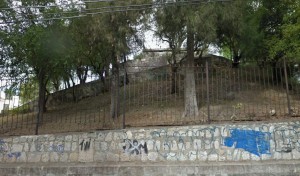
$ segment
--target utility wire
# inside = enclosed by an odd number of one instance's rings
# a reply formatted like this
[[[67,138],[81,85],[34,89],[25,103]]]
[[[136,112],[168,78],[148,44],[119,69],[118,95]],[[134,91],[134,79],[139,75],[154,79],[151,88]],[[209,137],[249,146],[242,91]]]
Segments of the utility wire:
[[[78,11],[79,12],[70,12],[72,11],[66,12],[51,13],[39,14],[31,14],[25,13],[25,15],[32,16],[36,16],[40,17],[45,16],[51,14],[55,15],[68,14],[79,13],[79,15],[67,16],[55,17],[51,18],[31,19],[27,19],[12,21],[8,21],[0,23],[1,24],[8,24],[20,22],[33,21],[37,21],[35,22],[42,21],[60,20],[67,19],[79,18],[84,17],[90,15],[95,15],[107,13],[123,12],[130,11],[138,11],[145,10],[153,8],[162,8],[172,6],[180,6],[191,5],[195,5],[203,3],[222,2],[229,2],[233,0],[193,0],[191,1],[174,2],[162,3],[158,3],[144,4],[136,5],[116,6],[109,6],[97,8],[84,9],[82,12]],[[94,12],[89,12],[89,11],[93,11]],[[100,1],[103,2],[105,1]]]
[[[34,6],[18,6],[14,7],[0,8],[0,11],[14,10],[19,9],[28,9],[32,8],[37,9],[49,8],[58,7],[62,7],[62,8],[64,7],[80,5],[84,5],[88,3],[92,3],[107,2],[115,2],[115,0],[98,0],[86,1],[85,0],[78,2],[74,3],[64,4],[65,3],[59,4],[53,4],[41,6],[42,5]]]

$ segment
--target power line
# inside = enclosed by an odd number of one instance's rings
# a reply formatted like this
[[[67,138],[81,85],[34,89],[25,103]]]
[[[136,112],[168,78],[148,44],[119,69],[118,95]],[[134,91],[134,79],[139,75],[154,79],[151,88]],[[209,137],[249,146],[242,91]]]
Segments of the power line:
[[[28,9],[32,8],[37,9],[49,8],[58,7],[62,7],[62,8],[64,7],[80,5],[85,5],[86,3],[90,3],[107,2],[113,2],[116,0],[95,0],[87,1],[84,0],[78,3],[76,3],[64,4],[65,3],[59,4],[53,4],[47,5],[41,6],[43,5],[33,6],[18,6],[14,7],[0,8],[0,11],[7,10],[5,11],[9,10],[24,9]]]
[[[61,20],[66,19],[70,19],[83,17],[91,15],[95,15],[107,13],[123,12],[130,11],[138,11],[145,10],[153,8],[162,8],[171,6],[175,6],[194,5],[203,3],[224,2],[229,2],[233,0],[193,0],[191,1],[170,2],[166,3],[159,3],[143,4],[120,6],[109,6],[97,8],[84,9],[82,12],[78,11],[79,12],[70,12],[72,11],[67,12],[51,13],[47,13],[39,15],[35,14],[31,14],[25,13],[25,15],[32,16],[36,16],[47,15],[51,14],[56,15],[66,14],[79,13],[79,15],[67,16],[55,17],[51,18],[31,19],[26,19],[14,21],[8,21],[0,23],[1,24],[9,24],[18,22],[33,21],[37,21],[35,22],[42,21]],[[92,11],[95,10],[94,12],[89,12],[87,11]],[[113,0],[109,0],[107,1],[111,1]],[[97,0],[98,3],[99,0]],[[103,2],[105,1],[100,1]]]

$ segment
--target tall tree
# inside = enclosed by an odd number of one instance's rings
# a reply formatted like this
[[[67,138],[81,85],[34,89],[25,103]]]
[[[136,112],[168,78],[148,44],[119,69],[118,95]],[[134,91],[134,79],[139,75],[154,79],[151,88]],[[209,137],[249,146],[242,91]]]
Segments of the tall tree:
[[[171,94],[175,93],[178,86],[176,84],[176,76],[178,68],[178,63],[177,56],[181,53],[181,49],[186,38],[186,19],[184,15],[179,15],[177,14],[182,14],[183,7],[181,6],[170,6],[172,7],[167,7],[155,9],[154,17],[153,19],[156,25],[155,26],[156,29],[155,34],[157,36],[164,42],[167,42],[171,51],[171,57],[168,57],[168,62],[171,67]]]
[[[268,32],[269,36],[266,39],[266,43],[269,49],[269,57],[271,58],[275,58],[279,56],[293,60],[297,60],[297,59],[300,55],[299,48],[300,50],[300,38],[299,34],[300,30],[300,5],[299,1],[290,0],[290,1],[284,3],[279,5],[278,9],[281,13],[281,19],[280,23],[277,24],[280,26],[276,26],[276,31],[278,32]]]
[[[157,34],[162,40],[166,40],[169,44],[172,49],[173,46],[174,50],[172,52],[174,56],[184,40],[185,41],[187,53],[185,64],[184,98],[185,102],[185,109],[182,117],[191,117],[199,115],[198,106],[196,97],[195,74],[195,62],[194,64],[195,51],[199,52],[200,58],[204,50],[206,50],[211,43],[216,40],[216,28],[217,14],[215,6],[217,2],[210,2],[200,3],[195,5],[192,3],[186,2],[182,3],[181,1],[167,1],[163,2],[159,1],[162,6],[166,6],[166,9],[161,10],[157,10],[156,16],[157,20]]]
[[[69,42],[65,29],[64,20],[56,20],[58,21],[48,20],[43,21],[40,19],[49,18],[49,13],[61,11],[57,8],[53,8],[40,10],[35,6],[40,6],[53,5],[55,2],[51,2],[24,0],[21,5],[28,6],[28,8],[20,8],[16,7],[10,10],[12,11],[9,16],[5,16],[3,21],[14,19],[11,23],[7,21],[7,29],[2,31],[5,35],[3,39],[7,48],[9,48],[8,52],[9,56],[7,62],[10,68],[10,76],[15,77],[25,76],[30,77],[35,77],[38,81],[39,96],[38,101],[39,113],[38,111],[37,124],[38,124],[45,110],[46,92],[46,88],[47,84],[59,70],[65,69],[61,65],[66,61]],[[13,2],[10,2],[9,7],[14,7]]]
[[[109,61],[111,65],[111,85],[110,83],[111,99],[110,114],[113,119],[119,116],[120,107],[119,92],[119,64],[122,60],[121,56],[125,53],[129,53],[131,48],[130,48],[129,44],[132,40],[136,43],[139,43],[140,40],[137,39],[138,27],[147,17],[147,11],[143,10],[137,11],[138,10],[128,11],[124,10],[124,11],[112,13],[107,13],[96,16],[94,16],[93,29],[93,35],[95,36],[100,35],[104,37],[108,44],[110,48]],[[126,6],[134,4],[135,5],[143,4],[151,2],[150,0],[134,0],[130,1],[114,1],[103,3],[99,6],[90,6],[87,8],[91,13],[95,9],[103,7],[119,7]]]
[[[218,36],[217,43],[219,47],[225,50],[228,48],[230,52],[230,58],[233,62],[233,66],[238,66],[240,60],[244,57],[254,57],[257,55],[259,47],[261,47],[262,40],[262,36],[258,30],[258,21],[255,12],[257,7],[257,3],[252,0],[237,0],[230,3],[223,4],[219,9],[218,20],[218,28],[217,32]]]
[[[266,58],[267,59],[272,61],[276,64],[277,61],[284,57],[284,52],[282,49],[278,50],[279,49],[274,49],[277,45],[278,40],[279,41],[284,39],[283,31],[283,27],[285,24],[285,17],[293,13],[291,7],[292,7],[296,4],[300,4],[295,0],[289,0],[285,1],[277,0],[271,1],[265,0],[261,0],[259,1],[255,1],[258,3],[257,8],[256,14],[258,17],[259,21],[259,30],[263,33],[264,37],[263,41],[264,45],[263,51]]]

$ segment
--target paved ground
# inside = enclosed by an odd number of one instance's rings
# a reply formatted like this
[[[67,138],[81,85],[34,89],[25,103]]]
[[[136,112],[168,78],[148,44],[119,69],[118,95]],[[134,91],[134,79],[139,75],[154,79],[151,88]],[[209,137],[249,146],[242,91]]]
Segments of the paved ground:
[[[108,176],[137,176],[141,175],[150,176],[197,176],[195,175],[204,176],[250,176],[254,175],[259,176],[300,176],[300,161],[295,160],[293,161],[285,161],[251,162],[221,162],[207,163],[209,162],[201,163],[186,163],[178,165],[177,163],[131,163],[74,163],[56,164],[52,163],[36,164],[25,164],[19,163],[9,164],[0,164],[0,176],[11,176],[15,175],[22,176],[97,176],[103,175]]]

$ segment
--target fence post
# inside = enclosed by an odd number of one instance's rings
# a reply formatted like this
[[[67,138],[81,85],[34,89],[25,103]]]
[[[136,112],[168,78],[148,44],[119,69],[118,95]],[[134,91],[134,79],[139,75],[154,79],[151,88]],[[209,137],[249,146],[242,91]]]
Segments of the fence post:
[[[284,57],[284,68],[285,82],[286,89],[287,99],[288,113],[288,115],[291,115],[291,107],[290,103],[289,90],[288,82],[287,69],[286,60]]]
[[[36,122],[35,135],[38,135],[38,132],[40,120],[40,113],[41,111],[39,105],[38,107],[38,111],[37,115]]]
[[[209,68],[208,61],[206,58],[206,82],[207,88],[206,86],[207,90],[207,109],[208,123],[212,122],[211,121],[210,116],[210,104],[209,89]]]
[[[125,129],[126,128],[125,117],[125,106],[126,102],[125,104],[126,96],[126,72],[125,63],[124,66],[124,76],[123,85],[124,83],[123,89],[124,93],[123,91],[123,115],[122,124],[122,128]]]

